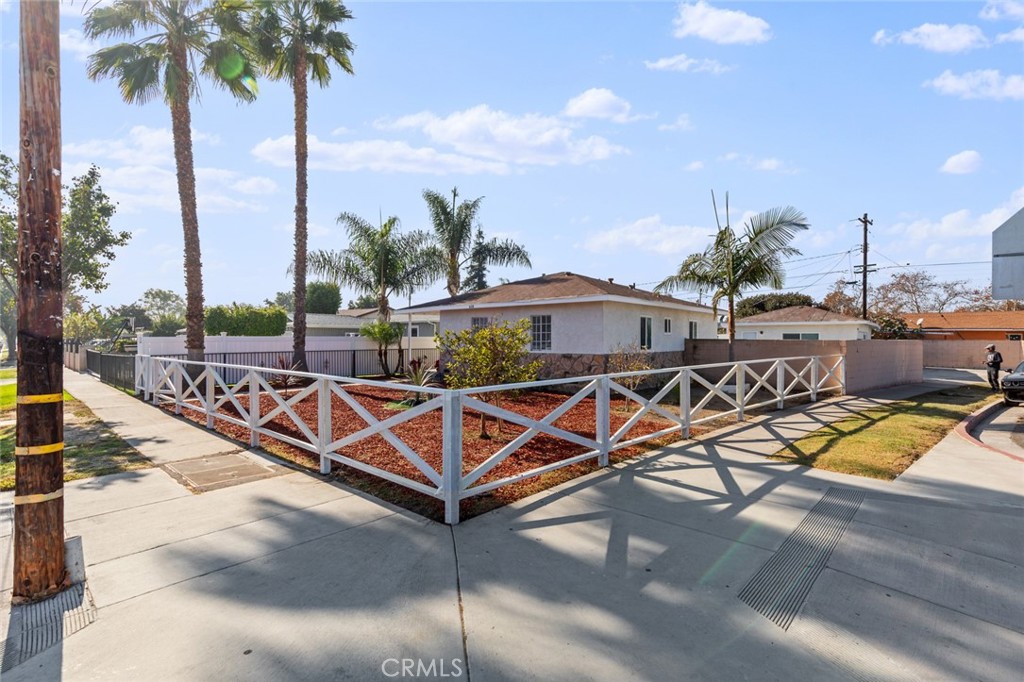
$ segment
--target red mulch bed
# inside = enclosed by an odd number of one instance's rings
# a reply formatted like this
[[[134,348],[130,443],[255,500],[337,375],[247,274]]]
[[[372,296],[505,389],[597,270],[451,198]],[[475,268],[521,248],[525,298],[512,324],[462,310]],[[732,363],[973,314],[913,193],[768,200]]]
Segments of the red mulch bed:
[[[474,485],[507,477],[582,454],[587,448],[540,432],[477,481]],[[460,513],[464,519],[597,469],[596,458],[461,501]],[[436,499],[333,462],[332,477],[431,518],[443,518],[443,503]],[[527,428],[506,421],[499,430],[493,418],[487,417],[488,438],[480,438],[480,412],[463,408],[463,475],[470,472]],[[440,407],[394,427],[390,430],[437,472],[442,472],[442,412]],[[376,434],[339,450],[341,455],[434,487],[430,480],[381,436]],[[379,421],[403,412],[396,402],[411,397],[411,392],[354,384],[345,386],[345,391]],[[499,406],[539,422],[569,398],[565,395],[530,391],[502,397]],[[595,400],[588,396],[554,422],[554,426],[590,439],[595,438]],[[338,396],[332,395],[332,438],[336,440],[367,427],[363,419]],[[319,471],[319,457],[315,454],[264,435],[259,440],[264,449],[313,471]],[[674,424],[658,415],[646,415],[621,440],[627,440],[659,431]],[[611,453],[612,462],[626,460],[652,448],[679,440],[678,433]],[[291,407],[314,433],[317,425],[317,395],[313,393]],[[276,432],[305,441],[304,436],[289,416],[280,413],[267,426]],[[613,399],[610,418],[613,435],[637,409],[635,402],[628,413],[624,400]],[[249,442],[249,429],[215,419],[215,430],[238,441]],[[261,414],[265,415],[278,406],[272,396],[261,393]],[[184,409],[185,418],[205,424],[205,414]],[[238,412],[228,403],[221,411],[236,417]],[[239,403],[248,407],[248,396],[238,396]],[[665,404],[664,409],[675,413],[677,407]],[[710,430],[707,424],[699,432]]]

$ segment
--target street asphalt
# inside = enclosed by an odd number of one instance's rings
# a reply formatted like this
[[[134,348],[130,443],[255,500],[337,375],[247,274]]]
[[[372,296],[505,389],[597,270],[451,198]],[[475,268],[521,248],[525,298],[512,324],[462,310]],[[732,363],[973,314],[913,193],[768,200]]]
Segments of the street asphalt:
[[[284,470],[270,459],[82,375],[66,372],[65,388],[160,467],[66,484],[66,532],[82,539],[88,583],[81,605],[92,620],[65,621],[59,642],[2,672],[4,682],[51,680],[554,680],[992,680],[1021,679],[1024,656],[1024,452],[1009,435],[1019,426],[1024,408],[999,409],[975,427],[981,443],[952,432],[893,483],[842,475],[766,459],[783,443],[871,405],[979,378],[975,372],[929,370],[926,382],[776,412],[590,475],[450,528],[307,473]],[[10,657],[27,625],[11,609],[11,493],[0,496],[1,625]],[[200,459],[231,455],[267,471],[197,495],[179,473]]]

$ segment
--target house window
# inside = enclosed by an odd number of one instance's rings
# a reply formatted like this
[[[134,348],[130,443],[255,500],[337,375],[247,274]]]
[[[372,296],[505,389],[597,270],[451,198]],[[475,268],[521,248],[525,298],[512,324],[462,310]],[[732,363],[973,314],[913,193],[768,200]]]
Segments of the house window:
[[[645,350],[649,350],[652,346],[652,318],[642,316],[640,319],[640,349]]]
[[[410,336],[413,337],[419,337],[419,328],[415,326],[412,326],[410,330]]]
[[[536,316],[531,316],[531,344],[530,348],[532,351],[551,350],[552,346],[551,330],[552,326],[550,315],[540,315]]]
[[[697,338],[697,321],[689,321],[688,325],[689,329],[689,333],[688,338],[693,339]]]
[[[672,322],[671,318],[664,318],[663,325],[663,329],[665,334],[672,334]]]
[[[784,341],[785,340],[819,340],[819,333],[783,333],[782,337]]]
[[[1007,340],[1016,341],[1021,341],[1022,339],[1022,334],[1007,334],[1006,336]]]
[[[471,329],[475,330],[483,328],[489,326],[489,321],[487,317],[471,317]]]

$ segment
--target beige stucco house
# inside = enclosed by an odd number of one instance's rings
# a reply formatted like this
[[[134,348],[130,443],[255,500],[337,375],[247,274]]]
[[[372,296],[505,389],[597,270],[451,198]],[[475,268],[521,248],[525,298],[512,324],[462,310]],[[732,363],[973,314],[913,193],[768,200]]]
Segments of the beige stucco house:
[[[545,362],[545,377],[578,376],[605,372],[608,366],[608,356],[620,348],[634,344],[651,353],[651,363],[659,367],[680,366],[683,362],[683,352],[687,338],[715,338],[715,321],[712,309],[706,306],[616,283],[611,279],[598,279],[569,272],[561,272],[509,283],[395,311],[398,317],[408,313],[438,313],[440,332],[466,329],[496,322],[528,319],[531,323],[531,352]]]
[[[820,308],[805,306],[792,306],[738,319],[735,323],[737,339],[744,340],[857,340],[870,339],[873,331],[879,328],[877,324],[862,319],[836,313]]]

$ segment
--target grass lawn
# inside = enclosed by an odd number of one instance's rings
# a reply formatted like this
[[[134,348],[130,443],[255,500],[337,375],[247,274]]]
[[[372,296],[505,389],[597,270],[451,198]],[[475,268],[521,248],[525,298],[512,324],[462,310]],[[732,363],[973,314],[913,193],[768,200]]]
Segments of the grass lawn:
[[[64,416],[65,427],[64,482],[85,478],[147,468],[153,465],[108,428],[81,402],[73,399],[65,391]],[[14,447],[15,441],[15,424],[0,425],[0,490],[13,490],[15,477]]]
[[[13,418],[13,412],[16,406],[16,402],[17,388],[16,384],[0,385],[0,416],[8,416]],[[74,400],[71,395],[64,391],[63,396],[65,402]],[[2,415],[6,412],[12,412],[12,415]]]
[[[0,380],[11,379],[16,378],[16,368],[12,367],[0,369]]]
[[[772,458],[837,472],[888,480],[894,479],[950,432],[964,417],[993,400],[994,394],[987,386],[969,385],[934,392],[871,409],[829,425],[792,443]]]

